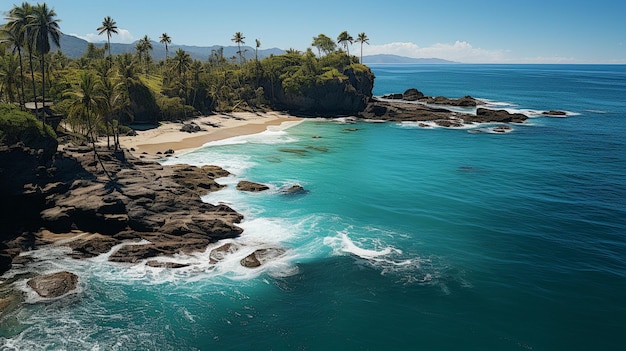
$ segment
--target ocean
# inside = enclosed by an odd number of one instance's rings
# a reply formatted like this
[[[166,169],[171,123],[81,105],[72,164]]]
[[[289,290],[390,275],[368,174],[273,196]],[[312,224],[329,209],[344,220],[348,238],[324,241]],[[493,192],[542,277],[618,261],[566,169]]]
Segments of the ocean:
[[[69,270],[80,276],[79,293],[56,301],[42,302],[30,293],[21,308],[0,321],[0,350],[563,350],[626,350],[626,65],[446,65],[371,65],[376,76],[374,94],[378,96],[416,87],[427,95],[454,97],[469,95],[487,101],[490,107],[525,113],[532,117],[505,134],[492,133],[489,124],[462,128],[422,128],[414,123],[349,123],[344,119],[309,119],[299,124],[217,142],[163,163],[219,164],[234,175],[217,180],[229,186],[202,199],[212,203],[225,203],[245,215],[242,238],[227,240],[241,248],[216,265],[209,265],[209,251],[173,259],[193,265],[179,270],[109,263],[106,255],[79,262],[67,257],[65,248],[51,248],[30,253],[54,259],[29,265],[26,270],[41,272]],[[286,253],[258,268],[243,268],[238,261],[257,248],[283,248]],[[240,193],[234,186],[243,179],[270,185],[270,190],[260,193]],[[307,193],[286,196],[283,190],[298,183]],[[546,110],[567,111],[562,118],[540,116]],[[16,285],[27,291],[24,280]]]

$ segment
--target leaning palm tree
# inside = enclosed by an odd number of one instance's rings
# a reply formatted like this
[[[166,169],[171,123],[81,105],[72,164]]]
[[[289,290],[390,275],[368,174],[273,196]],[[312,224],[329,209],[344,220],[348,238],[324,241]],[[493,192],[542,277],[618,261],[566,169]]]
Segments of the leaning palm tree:
[[[171,38],[167,33],[163,33],[160,38],[160,43],[165,45],[166,61],[168,57],[168,45],[171,44]]]
[[[118,34],[118,26],[117,28],[116,23],[110,16],[106,16],[102,22],[102,26],[97,28],[99,32],[98,34],[100,35],[104,33],[106,33],[107,37],[107,43],[109,54],[109,58],[111,58],[111,46],[110,41],[111,35],[112,33],[117,34]]]
[[[357,38],[356,41],[356,42],[360,43],[360,50],[361,48],[360,57],[360,63],[363,63],[363,44],[368,44],[369,46],[369,39],[365,33],[363,32],[361,33],[359,33]]]
[[[55,19],[56,15],[54,9],[49,9],[45,3],[34,7],[33,14],[30,16],[32,20],[27,26],[32,29],[29,40],[34,41],[34,45],[37,52],[39,54],[42,78],[42,99],[45,105],[45,55],[49,53],[51,48],[51,42],[58,47],[60,47],[60,37],[62,34],[59,27],[60,19]],[[45,112],[42,119],[45,125]]]
[[[95,161],[97,159],[104,172],[110,180],[113,180],[111,176],[105,167],[97,151],[96,144],[97,137],[95,130],[97,122],[105,108],[106,104],[106,97],[101,94],[100,85],[96,76],[90,72],[83,72],[81,75],[78,89],[69,93],[72,98],[72,103],[69,111],[71,117],[82,119],[87,123],[87,131],[86,136],[91,143]]]
[[[346,31],[342,31],[337,38],[337,43],[341,44],[346,49],[348,57],[349,55],[350,57],[349,50],[349,45],[353,44],[354,38]]]
[[[238,51],[237,53],[239,54],[241,63],[243,64],[243,57],[241,49],[241,44],[245,44],[244,40],[245,38],[241,32],[236,32],[231,41],[237,43],[238,47]]]

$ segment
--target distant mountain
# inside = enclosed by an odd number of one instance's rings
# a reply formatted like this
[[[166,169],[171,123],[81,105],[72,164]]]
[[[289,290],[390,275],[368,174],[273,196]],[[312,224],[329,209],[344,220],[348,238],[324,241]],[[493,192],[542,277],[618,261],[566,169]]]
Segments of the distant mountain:
[[[436,58],[413,58],[395,55],[387,54],[380,54],[376,55],[363,56],[363,63],[366,64],[450,64],[457,63],[459,62],[452,61]]]
[[[79,58],[86,52],[88,41],[69,35],[63,35],[60,42],[61,46],[61,51],[67,56],[71,58]],[[206,61],[213,50],[219,50],[222,46],[215,45],[207,47],[180,45],[168,45],[169,56],[173,56],[176,50],[181,49],[189,53],[192,58],[197,60]],[[111,43],[111,52],[115,55],[125,53],[136,53],[135,47],[136,43],[129,44],[115,43]],[[149,54],[156,60],[161,60],[165,58],[165,46],[159,42],[152,41],[153,50]],[[272,55],[279,55],[285,53],[285,51],[277,48],[272,48],[268,49],[258,49],[258,55],[260,59]],[[228,59],[234,56],[238,58],[238,46],[224,46],[223,56]],[[240,50],[244,51],[244,56],[248,59],[254,58],[255,54],[254,48],[247,46],[242,46]],[[106,43],[93,43],[98,47],[103,47]]]

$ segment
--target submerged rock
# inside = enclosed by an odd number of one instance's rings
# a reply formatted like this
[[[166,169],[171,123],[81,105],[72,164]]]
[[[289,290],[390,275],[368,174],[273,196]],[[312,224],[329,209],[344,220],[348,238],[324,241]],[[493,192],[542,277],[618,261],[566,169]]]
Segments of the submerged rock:
[[[151,267],[158,268],[168,268],[172,269],[188,267],[190,265],[188,264],[173,262],[165,262],[153,260],[151,260],[146,262],[146,265]]]
[[[236,252],[239,250],[239,246],[236,245],[231,243],[227,243],[223,245],[222,245],[217,248],[213,249],[210,253],[209,258],[209,263],[211,264],[215,264],[224,259],[226,255]]]
[[[72,273],[65,271],[40,276],[30,279],[27,283],[37,294],[44,298],[54,298],[62,296],[70,292],[75,289],[78,281],[78,276]]]
[[[306,194],[308,191],[298,184],[295,184],[283,190],[282,189],[282,194],[287,195],[299,195]]]

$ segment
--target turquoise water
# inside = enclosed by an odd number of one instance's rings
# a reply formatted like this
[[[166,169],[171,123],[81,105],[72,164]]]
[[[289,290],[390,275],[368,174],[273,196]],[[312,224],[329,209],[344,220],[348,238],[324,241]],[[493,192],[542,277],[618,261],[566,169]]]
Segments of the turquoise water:
[[[245,215],[243,237],[234,241],[242,249],[216,266],[208,265],[208,253],[174,258],[193,265],[180,271],[108,263],[105,255],[85,262],[65,258],[62,248],[32,253],[57,259],[27,267],[33,271],[71,270],[81,277],[80,293],[68,299],[44,303],[29,295],[27,305],[0,323],[0,345],[20,350],[208,350],[212,349],[259,350],[613,350],[626,349],[626,195],[626,66],[562,65],[373,65],[376,76],[375,96],[416,87],[428,95],[469,96],[490,100],[491,106],[526,112],[534,117],[505,135],[489,133],[489,126],[475,126],[483,133],[468,133],[467,129],[420,128],[413,124],[377,123],[342,124],[342,120],[309,120],[292,127],[216,143],[170,161],[197,164],[219,164],[235,175],[219,180],[230,187],[205,197],[206,202],[225,202]],[[283,247],[287,253],[260,269],[244,269],[237,262],[254,248]],[[246,195],[233,189],[240,178],[270,184],[270,191]],[[285,197],[280,190],[294,184],[301,184],[309,193]],[[552,109],[568,111],[567,118],[537,117],[539,112]]]

